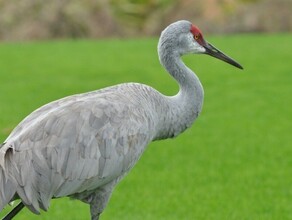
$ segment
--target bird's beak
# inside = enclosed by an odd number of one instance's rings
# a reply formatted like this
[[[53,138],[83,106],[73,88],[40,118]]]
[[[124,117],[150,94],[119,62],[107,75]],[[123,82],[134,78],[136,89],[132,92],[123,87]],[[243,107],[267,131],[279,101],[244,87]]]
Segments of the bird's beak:
[[[205,50],[205,54],[207,54],[214,57],[226,62],[238,68],[243,69],[243,67],[238,63],[234,60],[228,56],[226,55],[222,52],[209,43],[208,42],[204,42],[204,47],[206,51]]]

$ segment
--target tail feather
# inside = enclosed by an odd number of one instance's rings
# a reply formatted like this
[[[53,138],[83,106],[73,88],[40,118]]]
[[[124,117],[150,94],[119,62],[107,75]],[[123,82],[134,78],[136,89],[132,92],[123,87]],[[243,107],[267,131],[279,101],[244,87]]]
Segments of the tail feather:
[[[17,198],[21,199],[23,205],[27,207],[31,211],[36,214],[40,214],[40,209],[47,211],[52,197],[56,196],[56,193],[61,186],[67,181],[62,174],[52,169],[51,157],[46,148],[38,148],[34,150],[30,150],[16,151],[14,147],[13,143],[8,143],[0,145],[0,211],[10,202]],[[64,194],[60,195],[64,197]]]
[[[16,192],[16,187],[13,181],[10,180],[6,175],[4,169],[3,171],[3,167],[0,166],[0,211],[9,203],[15,194]]]
[[[0,145],[0,211],[9,203],[15,194],[16,190],[16,187],[14,182],[9,178],[8,173],[5,167],[5,157],[6,153],[9,148],[4,143]]]
[[[24,205],[28,207],[30,210],[36,214],[39,214],[39,200],[34,198],[38,198],[37,191],[33,189],[31,182],[33,182],[35,177],[35,173],[31,167],[31,161],[26,158],[26,153],[21,154],[22,158],[19,154],[14,154],[14,148],[5,143],[0,146],[0,211],[10,202],[14,199],[14,196],[19,197]],[[24,164],[23,160],[26,161]]]

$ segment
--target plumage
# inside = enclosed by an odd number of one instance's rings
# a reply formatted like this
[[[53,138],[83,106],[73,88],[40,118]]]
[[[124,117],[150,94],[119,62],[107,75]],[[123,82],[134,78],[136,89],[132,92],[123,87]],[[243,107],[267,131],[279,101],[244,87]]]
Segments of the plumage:
[[[180,56],[186,53],[192,52],[197,53],[202,52],[204,48],[195,41],[191,32],[191,23],[187,21],[180,21],[171,25],[162,32],[158,47],[159,57],[162,64],[171,75],[177,80],[180,86],[180,92],[174,96],[165,96],[149,86],[136,83],[126,83],[87,93],[67,97],[50,103],[39,108],[25,118],[12,132],[0,147],[0,210],[13,199],[19,197],[24,205],[35,213],[39,213],[40,209],[48,210],[50,199],[67,196],[78,199],[91,205],[91,219],[98,219],[100,214],[106,206],[114,187],[129,171],[139,159],[150,141],[174,137],[189,127],[201,112],[203,100],[203,88],[197,76],[181,61]]]

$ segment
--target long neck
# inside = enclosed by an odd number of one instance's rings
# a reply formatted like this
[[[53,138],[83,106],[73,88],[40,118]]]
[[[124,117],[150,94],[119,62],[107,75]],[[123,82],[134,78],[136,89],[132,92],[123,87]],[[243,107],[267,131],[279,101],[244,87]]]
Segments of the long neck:
[[[162,139],[176,136],[182,132],[190,126],[198,116],[202,109],[204,92],[201,84],[199,79],[192,70],[189,69],[183,62],[180,57],[180,54],[166,48],[162,48],[160,44],[158,49],[160,62],[170,74],[179,84],[180,89],[177,95],[170,97],[166,96],[163,108],[167,108],[167,112],[162,110],[160,120],[159,131],[155,139]]]

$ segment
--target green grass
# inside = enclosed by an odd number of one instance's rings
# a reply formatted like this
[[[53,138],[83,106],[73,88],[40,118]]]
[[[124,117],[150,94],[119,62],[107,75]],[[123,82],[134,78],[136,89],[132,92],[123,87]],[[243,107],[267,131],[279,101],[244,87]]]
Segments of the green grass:
[[[208,40],[241,63],[245,68],[244,72],[222,62],[206,56],[186,56],[184,59],[189,66],[198,73],[205,90],[205,99],[203,111],[193,127],[175,139],[156,142],[152,143],[132,171],[116,188],[102,219],[136,220],[219,219],[292,219],[292,157],[291,132],[292,110],[291,96],[292,92],[291,33],[277,35],[246,35],[209,37]],[[133,81],[148,84],[168,95],[176,94],[178,88],[175,82],[163,70],[158,62],[156,49],[157,39],[135,40],[71,41],[0,44],[0,137],[2,142],[22,118],[38,107],[50,101],[72,94],[84,92],[123,82]],[[89,210],[86,204],[65,198],[53,201],[48,212],[42,212],[42,219],[89,219]],[[40,219],[25,209],[14,219]],[[0,216],[11,209],[6,208]]]

